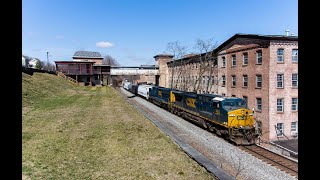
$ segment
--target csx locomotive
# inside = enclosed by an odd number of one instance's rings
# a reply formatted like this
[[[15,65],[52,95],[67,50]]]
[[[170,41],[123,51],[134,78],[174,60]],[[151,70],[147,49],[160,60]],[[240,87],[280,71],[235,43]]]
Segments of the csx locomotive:
[[[247,108],[247,105],[244,99],[233,97],[227,97],[215,94],[200,94],[172,89],[158,86],[147,87],[148,93],[140,94],[136,91],[135,95],[140,95],[155,104],[166,109],[171,112],[179,116],[197,123],[210,131],[231,141],[238,145],[249,145],[254,144],[258,134],[255,128],[255,121],[253,115],[253,111]]]

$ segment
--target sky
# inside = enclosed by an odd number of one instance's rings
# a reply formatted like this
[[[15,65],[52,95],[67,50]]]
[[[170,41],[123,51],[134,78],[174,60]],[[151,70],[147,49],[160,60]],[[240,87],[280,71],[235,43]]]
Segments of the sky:
[[[168,49],[168,43],[177,41],[182,45],[187,47],[187,52],[195,52],[194,46],[197,39],[205,40],[212,39],[218,46],[237,33],[271,35],[286,35],[285,30],[290,30],[290,34],[298,35],[298,0],[171,0],[22,0],[22,54],[47,62],[47,51],[48,53],[48,60],[52,63],[63,60],[71,60],[75,52],[80,50],[100,52],[101,56],[110,55],[122,66],[154,65],[155,61],[153,57],[158,54],[172,54]]]

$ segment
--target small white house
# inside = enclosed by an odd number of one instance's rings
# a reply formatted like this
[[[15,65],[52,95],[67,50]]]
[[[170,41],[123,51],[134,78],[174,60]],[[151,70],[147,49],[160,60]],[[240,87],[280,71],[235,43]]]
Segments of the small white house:
[[[38,61],[40,61],[40,60],[36,58],[32,58],[28,63],[28,66],[31,68],[35,68]]]

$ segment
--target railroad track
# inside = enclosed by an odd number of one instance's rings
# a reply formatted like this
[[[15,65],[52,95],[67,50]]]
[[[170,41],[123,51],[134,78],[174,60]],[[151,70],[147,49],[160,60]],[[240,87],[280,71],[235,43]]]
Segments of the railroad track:
[[[280,155],[273,152],[264,148],[254,145],[250,146],[239,146],[239,148],[262,160],[283,171],[293,176],[298,177],[298,163]]]

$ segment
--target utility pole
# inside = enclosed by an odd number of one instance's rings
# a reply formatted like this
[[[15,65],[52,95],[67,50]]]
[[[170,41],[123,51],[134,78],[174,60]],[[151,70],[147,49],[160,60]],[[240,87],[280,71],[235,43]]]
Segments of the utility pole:
[[[49,63],[48,54],[49,52],[47,50],[46,54],[47,52],[47,70],[49,70]]]

